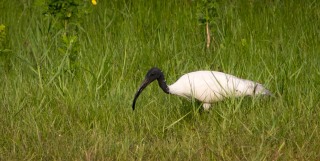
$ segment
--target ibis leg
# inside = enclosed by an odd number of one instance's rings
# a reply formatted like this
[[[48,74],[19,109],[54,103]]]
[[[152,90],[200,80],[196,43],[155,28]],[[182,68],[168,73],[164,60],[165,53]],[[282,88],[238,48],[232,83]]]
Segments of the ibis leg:
[[[211,105],[210,103],[203,103],[203,107],[205,111],[208,111],[210,109]]]

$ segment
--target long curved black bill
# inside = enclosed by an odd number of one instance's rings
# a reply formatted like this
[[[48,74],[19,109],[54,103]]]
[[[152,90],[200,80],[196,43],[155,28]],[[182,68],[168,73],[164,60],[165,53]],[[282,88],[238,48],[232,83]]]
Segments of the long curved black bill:
[[[133,111],[135,108],[136,101],[143,90],[143,89],[147,87],[147,85],[151,83],[152,82],[147,79],[145,79],[136,93],[134,97],[133,103],[132,106]]]

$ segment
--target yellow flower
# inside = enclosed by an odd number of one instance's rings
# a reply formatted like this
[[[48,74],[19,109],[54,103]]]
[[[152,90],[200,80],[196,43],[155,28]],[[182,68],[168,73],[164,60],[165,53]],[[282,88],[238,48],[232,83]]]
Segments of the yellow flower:
[[[95,5],[97,4],[97,1],[96,0],[92,0],[92,4]]]

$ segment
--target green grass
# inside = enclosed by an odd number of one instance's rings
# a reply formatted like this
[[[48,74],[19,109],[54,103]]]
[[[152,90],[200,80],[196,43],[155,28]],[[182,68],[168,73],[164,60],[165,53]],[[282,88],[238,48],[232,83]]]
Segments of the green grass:
[[[22,1],[0,1],[0,23],[7,26],[7,48],[13,50],[8,57],[1,56],[0,80],[0,160],[274,160],[320,160],[320,99],[319,95],[320,89],[320,4],[316,1],[230,1],[219,4],[217,24],[212,27],[215,41],[210,49],[205,48],[205,28],[198,25],[195,1],[145,1],[139,0],[131,2],[119,1],[98,1],[91,14],[84,18],[79,33],[80,47],[75,75],[67,71],[69,62],[66,55],[59,52],[60,31],[52,32],[50,21],[45,18],[31,0]],[[132,112],[131,105],[134,94],[149,68],[156,66],[164,71],[168,83],[172,83],[184,73],[201,69],[218,70],[262,83],[275,94],[275,98],[266,99],[252,98],[232,99],[217,103],[209,113],[198,113],[199,105],[173,95],[167,95],[154,83],[144,91],[138,100],[136,110]]]

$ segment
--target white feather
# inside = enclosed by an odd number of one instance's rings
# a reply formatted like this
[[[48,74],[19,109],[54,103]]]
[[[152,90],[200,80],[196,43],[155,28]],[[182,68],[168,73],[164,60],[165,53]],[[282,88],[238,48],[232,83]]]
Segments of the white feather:
[[[189,99],[194,98],[204,103],[204,108],[209,109],[211,103],[215,102],[220,101],[228,97],[236,97],[249,95],[262,94],[269,94],[269,91],[264,88],[261,84],[248,80],[243,79],[227,74],[221,72],[211,71],[198,71],[194,72],[188,73],[182,76],[173,84],[169,86],[169,93],[184,97]]]

